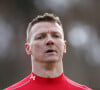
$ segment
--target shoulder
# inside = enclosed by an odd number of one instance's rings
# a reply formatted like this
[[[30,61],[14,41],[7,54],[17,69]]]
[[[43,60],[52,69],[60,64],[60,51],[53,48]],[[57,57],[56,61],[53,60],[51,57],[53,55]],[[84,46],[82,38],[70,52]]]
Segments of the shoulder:
[[[12,85],[7,88],[3,89],[4,90],[15,90],[19,88],[24,86],[30,82],[30,78],[29,80],[30,76],[30,75],[26,77],[20,81]]]
[[[74,82],[76,81],[73,81],[70,79],[66,77],[66,78],[69,88],[73,88],[71,89],[75,90],[73,89],[77,90],[75,89],[80,90],[93,90],[87,87],[88,86],[82,85],[81,84]]]

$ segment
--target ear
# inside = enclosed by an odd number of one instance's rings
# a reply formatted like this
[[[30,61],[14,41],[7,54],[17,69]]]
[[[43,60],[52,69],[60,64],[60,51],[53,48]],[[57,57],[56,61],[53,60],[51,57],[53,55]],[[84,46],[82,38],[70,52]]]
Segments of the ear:
[[[66,51],[66,41],[64,41],[64,52],[63,52],[65,55]]]
[[[25,45],[26,53],[29,55],[33,54],[32,53],[32,51],[31,51],[29,43],[25,43]]]

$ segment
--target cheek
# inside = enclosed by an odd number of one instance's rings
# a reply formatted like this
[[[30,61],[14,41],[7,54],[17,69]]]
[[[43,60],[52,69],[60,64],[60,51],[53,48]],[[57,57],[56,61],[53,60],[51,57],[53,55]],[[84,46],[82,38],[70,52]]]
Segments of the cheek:
[[[64,48],[64,41],[62,40],[60,41],[59,41],[58,45],[60,46],[58,47]]]
[[[60,51],[60,53],[63,53],[64,49],[64,41],[59,41],[57,44],[57,46]]]
[[[40,51],[41,49],[41,45],[37,43],[35,43],[31,45],[32,51],[32,52],[36,52],[35,53]]]

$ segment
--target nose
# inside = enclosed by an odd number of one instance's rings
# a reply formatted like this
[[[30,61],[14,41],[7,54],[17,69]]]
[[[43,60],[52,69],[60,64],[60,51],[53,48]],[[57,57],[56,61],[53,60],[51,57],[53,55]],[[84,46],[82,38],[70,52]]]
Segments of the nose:
[[[50,36],[49,35],[46,43],[46,45],[54,45],[54,41],[52,37]]]

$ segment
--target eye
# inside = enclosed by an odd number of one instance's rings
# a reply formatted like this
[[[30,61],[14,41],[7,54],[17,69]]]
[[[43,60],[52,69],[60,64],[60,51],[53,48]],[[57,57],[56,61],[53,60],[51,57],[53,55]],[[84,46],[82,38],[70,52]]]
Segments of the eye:
[[[44,36],[39,36],[35,39],[42,39],[43,37]]]
[[[54,34],[53,37],[58,38],[60,38],[60,35],[56,34]]]
[[[45,38],[45,35],[38,35],[38,37],[37,35],[35,39],[38,40]]]

